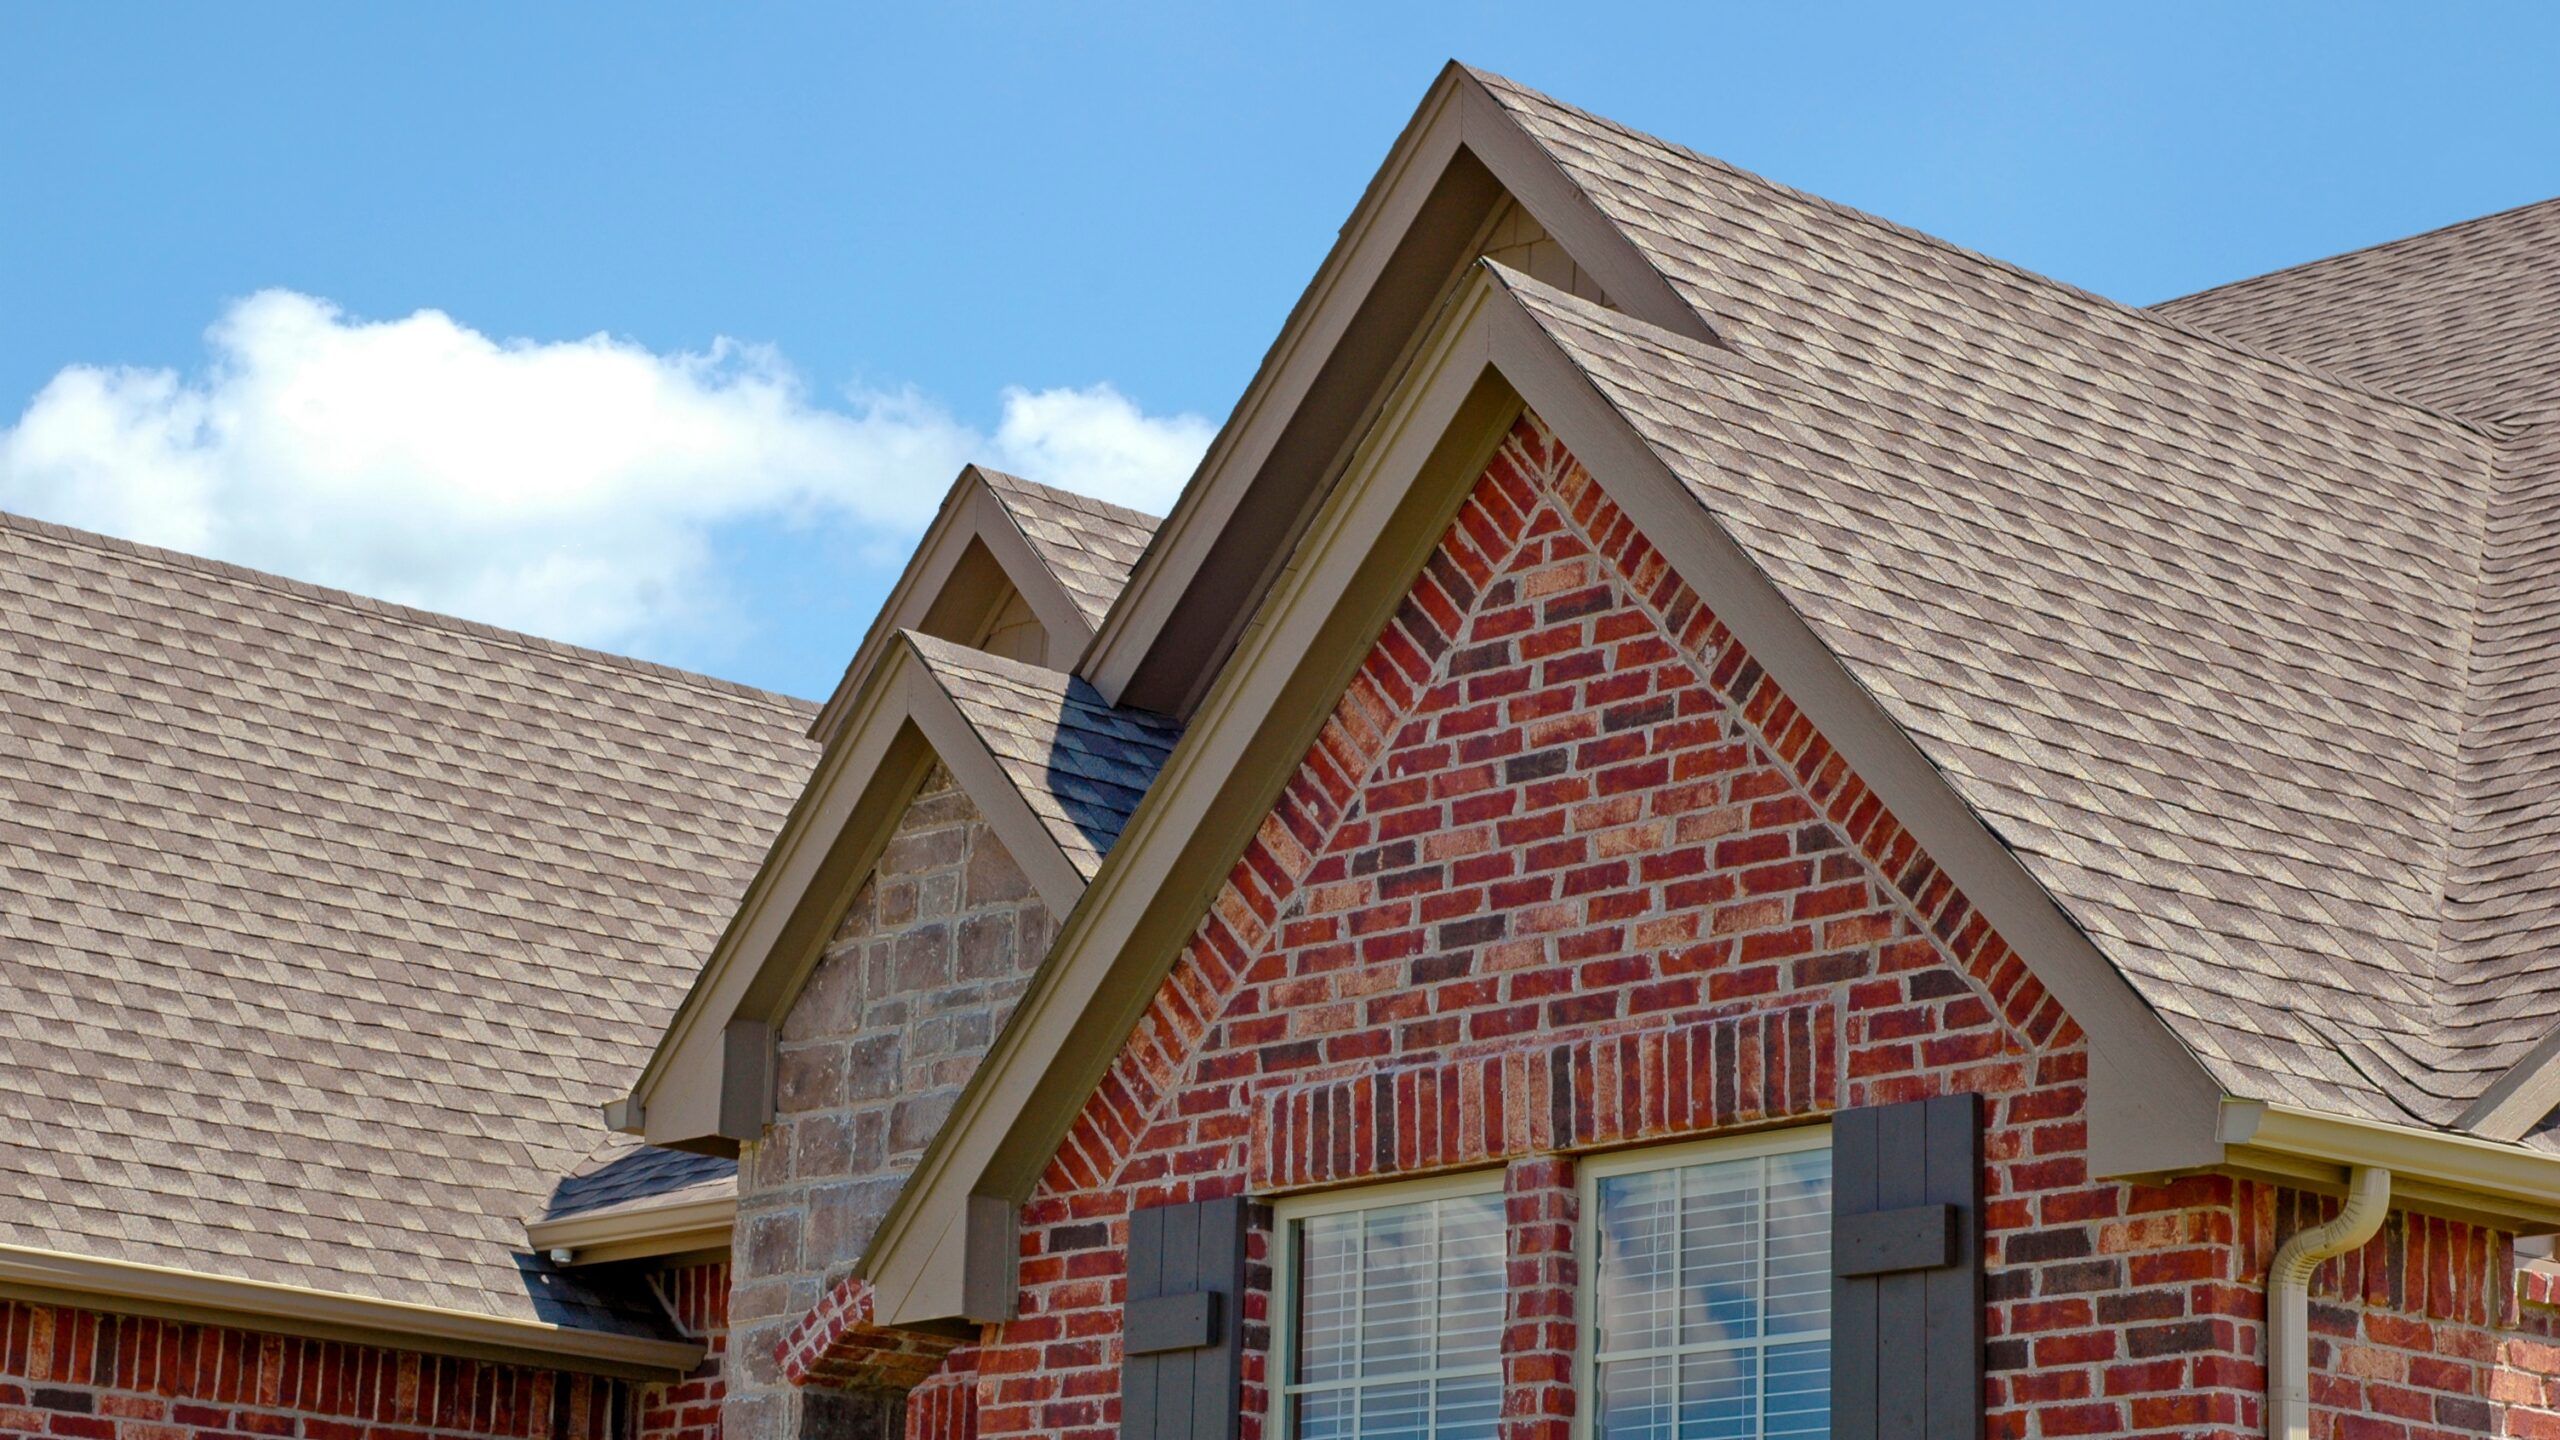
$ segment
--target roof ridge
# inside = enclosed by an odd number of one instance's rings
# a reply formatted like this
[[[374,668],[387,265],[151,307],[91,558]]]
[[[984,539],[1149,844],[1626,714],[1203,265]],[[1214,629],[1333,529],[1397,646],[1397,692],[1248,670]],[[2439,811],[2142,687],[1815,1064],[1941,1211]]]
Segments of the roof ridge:
[[[2280,279],[2341,262],[2416,245],[2463,230],[2495,224],[2527,212],[2560,206],[2560,195],[2511,206],[2366,245],[2338,251],[2161,299],[2142,309],[2155,310]]]
[[[0,510],[0,528],[108,555],[250,585],[300,599],[521,650],[673,681],[694,689],[765,704],[790,713],[814,713],[816,705],[797,697],[627,655],[542,637],[448,614],[301,580],[231,562]]]
[[[1115,517],[1144,523],[1150,527],[1160,526],[1164,517],[1087,494],[1038,481],[978,463],[975,468],[1001,488],[1005,485],[1018,486],[1045,496],[1074,503],[1080,507],[1092,507]]]
[[[2348,379],[2285,355],[2259,350],[2145,307],[2130,304],[1939,236],[1801,189],[1682,144],[1591,112],[1489,70],[1460,66],[1493,89],[1546,104],[1643,143],[1655,146],[1850,221],[1912,240],[1939,251],[1984,266],[2176,336],[2333,389],[2345,397],[2397,406],[2436,422],[2497,439],[2501,434],[2478,423]]]

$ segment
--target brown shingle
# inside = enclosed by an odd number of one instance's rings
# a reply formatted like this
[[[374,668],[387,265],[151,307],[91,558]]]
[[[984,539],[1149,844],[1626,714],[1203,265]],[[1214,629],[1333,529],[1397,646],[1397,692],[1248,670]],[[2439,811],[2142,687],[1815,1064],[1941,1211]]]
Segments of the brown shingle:
[[[1120,594],[1158,526],[1159,517],[982,467],[977,468],[1039,557],[1059,579],[1089,623],[1098,627]]]
[[[912,631],[902,632],[932,676],[984,742],[1069,859],[1088,880],[1096,872],[1180,736],[1178,723],[1153,713],[1108,705],[1088,682],[1071,675],[990,655]]]
[[[733,907],[814,758],[802,702],[29,521],[0,517],[0,932],[0,1233],[13,1243],[510,1316],[622,1324],[597,1298],[517,1257],[522,1223],[604,1139],[595,1106],[622,1093]]]

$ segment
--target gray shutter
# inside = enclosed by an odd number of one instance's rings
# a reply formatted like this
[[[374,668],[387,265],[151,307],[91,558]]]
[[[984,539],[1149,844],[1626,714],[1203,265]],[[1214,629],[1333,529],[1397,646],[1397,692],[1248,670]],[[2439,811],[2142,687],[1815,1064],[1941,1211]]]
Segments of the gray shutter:
[[[1124,1309],[1121,1423],[1123,1440],[1232,1440],[1240,1428],[1240,1370],[1246,1235],[1245,1201],[1233,1197],[1135,1210],[1129,1222],[1128,1279]]]
[[[1833,1118],[1833,1244],[1832,1435],[1835,1440],[1976,1440],[1982,1433],[1981,1131],[1978,1098],[1968,1093],[1902,1104],[1842,1111]]]

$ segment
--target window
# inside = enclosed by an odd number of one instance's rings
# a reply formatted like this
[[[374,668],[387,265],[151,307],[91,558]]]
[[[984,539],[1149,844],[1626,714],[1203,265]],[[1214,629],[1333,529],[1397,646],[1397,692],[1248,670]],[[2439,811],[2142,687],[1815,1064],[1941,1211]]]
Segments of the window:
[[[1501,1404],[1500,1346],[1505,1302],[1506,1240],[1499,1173],[1284,1202],[1278,1207],[1279,1349],[1273,1360],[1282,1440],[1490,1440],[1497,1434]]]
[[[1584,1168],[1584,1410],[1596,1440],[1770,1440],[1824,1435],[1829,1428],[1830,1162],[1827,1130],[1813,1129],[1596,1159]]]

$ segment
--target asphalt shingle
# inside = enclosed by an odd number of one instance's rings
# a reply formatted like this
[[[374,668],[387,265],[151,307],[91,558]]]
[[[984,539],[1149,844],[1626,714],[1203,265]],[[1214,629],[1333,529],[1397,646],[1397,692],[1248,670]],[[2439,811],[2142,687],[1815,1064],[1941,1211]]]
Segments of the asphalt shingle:
[[[0,516],[0,992],[0,1235],[12,1243],[506,1316],[614,1326],[642,1322],[520,1251],[523,1221],[605,1140],[596,1105],[623,1093],[735,905],[815,758],[802,702],[48,525]]]

